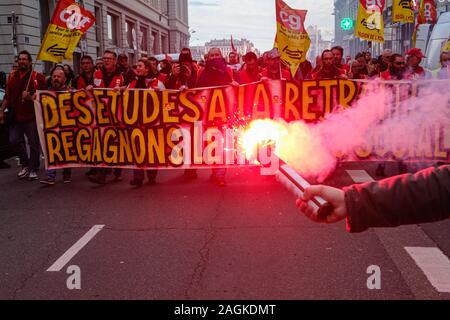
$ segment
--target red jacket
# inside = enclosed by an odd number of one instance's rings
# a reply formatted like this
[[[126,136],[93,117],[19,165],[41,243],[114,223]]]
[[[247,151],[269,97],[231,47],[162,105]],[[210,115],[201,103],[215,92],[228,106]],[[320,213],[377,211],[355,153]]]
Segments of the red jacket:
[[[102,69],[100,69],[95,71],[94,76],[94,87],[99,88],[111,88],[120,87],[124,86],[124,79],[122,74],[116,69],[116,71],[111,74],[110,73],[111,79],[110,83],[105,83],[106,80],[108,75],[106,74],[106,70]]]
[[[279,72],[278,75],[276,75],[269,73],[268,69],[266,67],[262,72],[262,77],[268,78],[274,80],[280,80],[280,78],[286,80],[292,80],[291,74],[290,71],[285,69],[281,68],[281,78]]]
[[[239,71],[238,75],[238,79],[240,84],[246,84],[254,82],[257,82],[261,80],[262,76],[261,72],[258,69],[258,72],[254,75],[249,74],[245,67]]]
[[[8,100],[8,106],[12,111],[14,115],[14,120],[17,122],[27,122],[35,120],[34,102],[31,100],[22,100],[22,94],[26,89],[32,71],[28,71],[26,74],[22,74],[17,70],[10,78],[7,86],[5,99]],[[32,95],[38,90],[47,90],[47,83],[45,77],[40,73],[33,71],[33,75],[28,87],[28,91]]]
[[[88,86],[90,85],[94,86],[94,75],[90,80],[86,80],[85,75],[86,74],[82,73],[76,77],[73,82],[73,88],[79,90],[84,89]]]

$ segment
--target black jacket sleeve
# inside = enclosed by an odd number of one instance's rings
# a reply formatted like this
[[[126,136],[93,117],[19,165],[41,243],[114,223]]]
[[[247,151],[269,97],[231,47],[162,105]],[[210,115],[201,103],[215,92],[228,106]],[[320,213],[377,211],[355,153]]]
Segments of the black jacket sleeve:
[[[363,231],[372,227],[395,227],[401,225],[431,222],[442,220],[450,217],[450,164],[436,168],[428,168],[417,173],[398,176],[379,181],[356,185],[344,188],[347,213],[347,230],[354,233]]]

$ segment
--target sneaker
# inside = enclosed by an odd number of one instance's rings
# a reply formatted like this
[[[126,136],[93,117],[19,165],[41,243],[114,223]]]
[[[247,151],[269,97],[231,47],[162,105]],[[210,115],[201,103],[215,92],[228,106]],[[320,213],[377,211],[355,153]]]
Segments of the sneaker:
[[[143,180],[139,179],[133,179],[130,181],[130,185],[135,186],[137,188],[138,188],[142,187],[143,183]]]
[[[30,169],[28,168],[23,168],[17,175],[19,179],[23,179],[27,177],[30,173]]]
[[[39,182],[42,184],[51,186],[55,184],[55,180],[51,178],[47,177],[45,178],[40,180]]]
[[[66,176],[64,177],[63,178],[63,183],[66,184],[71,183],[72,181],[70,176]]]
[[[35,171],[31,171],[28,176],[28,180],[31,181],[38,180],[38,175]]]

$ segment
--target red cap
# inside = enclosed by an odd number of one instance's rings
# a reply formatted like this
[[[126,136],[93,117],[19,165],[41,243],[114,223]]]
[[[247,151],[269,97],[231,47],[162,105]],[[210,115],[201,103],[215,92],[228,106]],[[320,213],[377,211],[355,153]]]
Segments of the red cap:
[[[425,58],[425,57],[422,52],[420,48],[413,48],[409,50],[406,54],[409,56],[415,56],[420,59]]]

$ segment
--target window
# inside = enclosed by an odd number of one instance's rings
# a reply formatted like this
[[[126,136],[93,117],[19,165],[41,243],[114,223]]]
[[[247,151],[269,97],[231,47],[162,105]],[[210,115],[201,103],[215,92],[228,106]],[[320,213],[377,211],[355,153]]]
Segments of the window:
[[[143,51],[148,51],[148,29],[144,27],[141,27],[140,29],[141,37],[140,50]]]
[[[157,54],[159,53],[158,44],[158,33],[153,31],[152,33],[153,43],[153,54]]]
[[[161,47],[162,53],[169,53],[168,47],[167,38],[166,36],[161,36]]]
[[[118,35],[117,28],[119,19],[118,16],[108,13],[107,16],[108,35],[108,39],[113,45],[117,45],[118,43]]]
[[[136,33],[135,27],[134,23],[130,21],[126,21],[125,26],[125,31],[127,38],[128,47],[132,49],[137,50]]]

